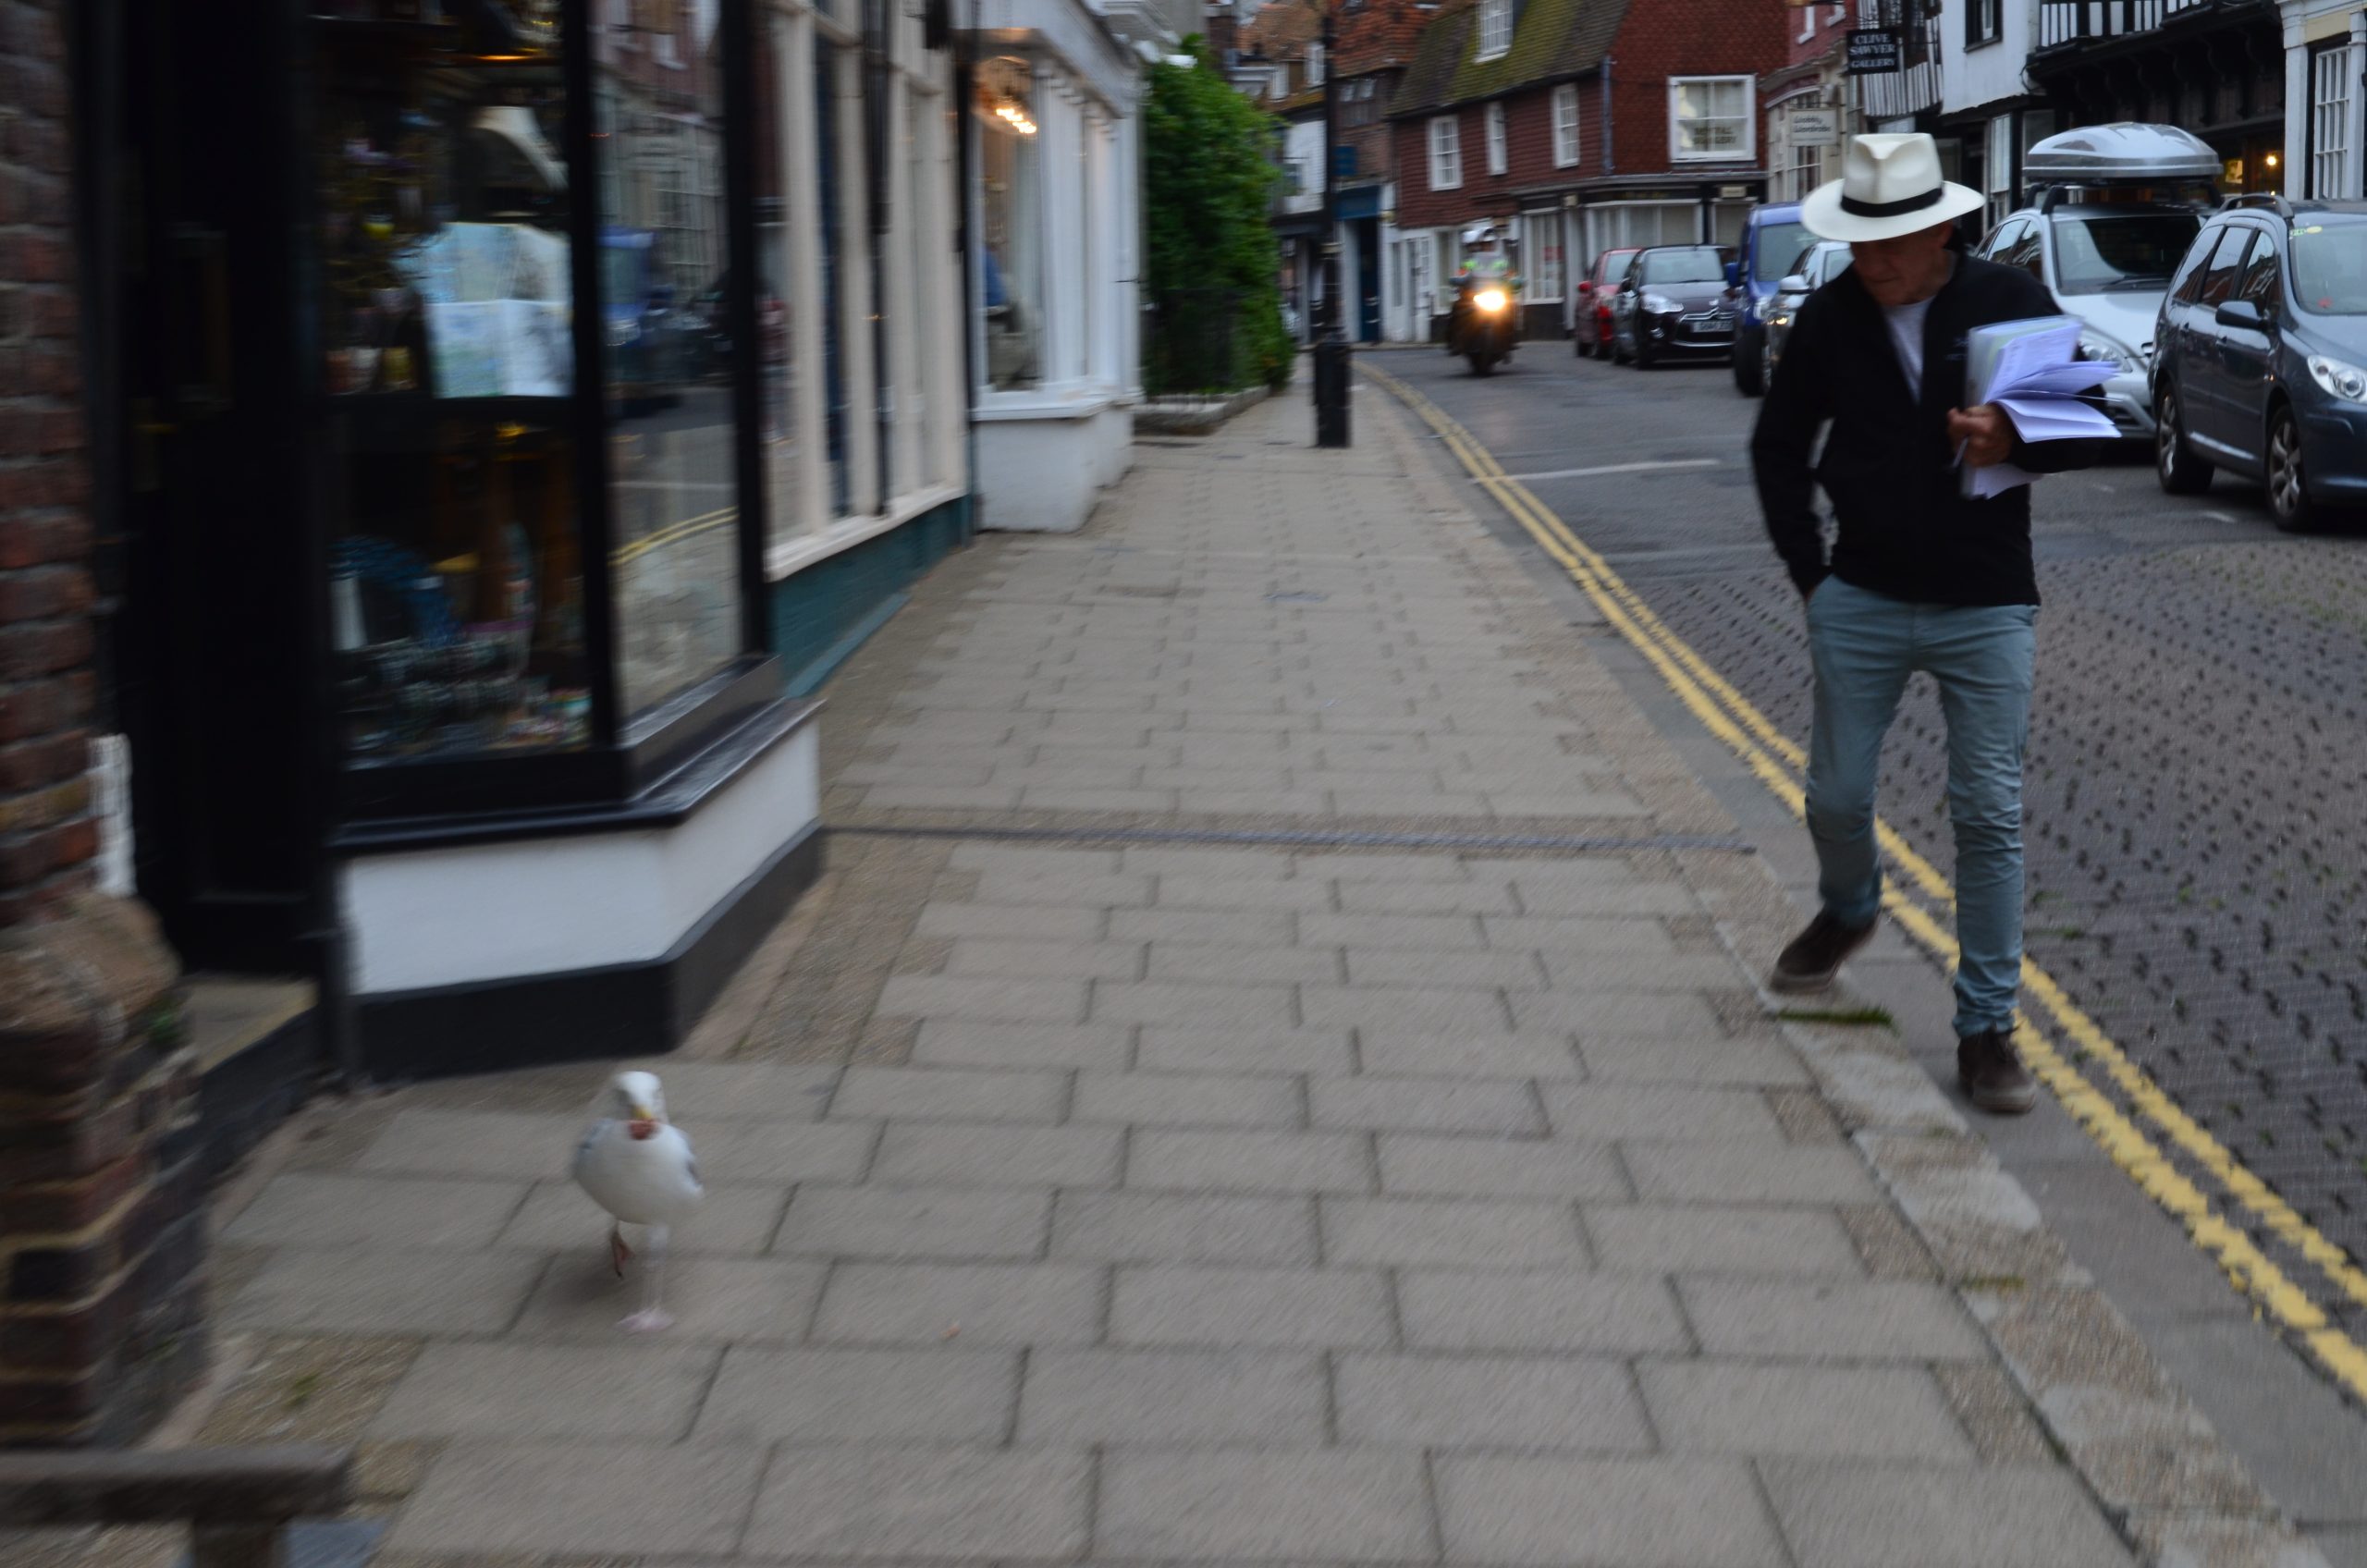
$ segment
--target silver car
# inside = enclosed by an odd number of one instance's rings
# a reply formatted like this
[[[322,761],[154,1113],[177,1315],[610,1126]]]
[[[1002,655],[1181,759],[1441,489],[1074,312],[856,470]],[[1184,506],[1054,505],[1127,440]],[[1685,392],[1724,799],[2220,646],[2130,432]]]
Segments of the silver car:
[[[1846,270],[1853,259],[1850,245],[1842,241],[1818,240],[1810,244],[1793,263],[1766,309],[1760,346],[1762,386],[1770,386],[1791,325],[1809,294]]]
[[[2008,214],[1980,245],[1977,255],[2026,269],[2049,288],[2062,312],[2081,320],[2081,357],[2114,363],[2116,373],[2103,387],[2106,411],[2125,439],[2152,441],[2155,423],[2149,384],[2156,320],[2174,273],[2215,201],[2214,182],[2221,166],[2214,150],[2179,126],[2126,123],[2079,128],[2042,140],[2024,157],[2030,203]]]

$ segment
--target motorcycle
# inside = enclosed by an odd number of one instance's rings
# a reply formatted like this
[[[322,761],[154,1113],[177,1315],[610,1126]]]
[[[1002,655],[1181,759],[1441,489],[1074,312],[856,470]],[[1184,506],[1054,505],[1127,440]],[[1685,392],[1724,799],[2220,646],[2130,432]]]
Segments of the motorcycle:
[[[1509,280],[1467,277],[1457,280],[1458,296],[1453,314],[1454,328],[1449,337],[1448,352],[1465,356],[1475,376],[1490,375],[1497,365],[1509,361],[1518,341],[1518,316],[1513,286]]]

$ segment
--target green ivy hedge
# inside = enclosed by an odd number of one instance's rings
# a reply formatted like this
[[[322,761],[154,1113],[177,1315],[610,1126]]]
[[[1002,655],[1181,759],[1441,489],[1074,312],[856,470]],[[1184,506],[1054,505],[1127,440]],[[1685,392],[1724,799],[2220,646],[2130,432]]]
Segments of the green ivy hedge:
[[[1233,391],[1260,383],[1277,390],[1289,381],[1295,347],[1282,322],[1277,280],[1278,251],[1268,214],[1281,173],[1271,159],[1277,123],[1221,77],[1196,35],[1181,46],[1196,62],[1188,67],[1161,62],[1148,71],[1143,119],[1147,240],[1145,300],[1158,313],[1143,363],[1146,389],[1153,394]]]

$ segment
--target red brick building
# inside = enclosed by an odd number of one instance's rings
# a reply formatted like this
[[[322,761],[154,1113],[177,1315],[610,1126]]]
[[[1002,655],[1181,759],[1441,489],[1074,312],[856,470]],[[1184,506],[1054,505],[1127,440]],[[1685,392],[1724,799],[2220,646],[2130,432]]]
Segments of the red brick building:
[[[1759,99],[1770,201],[1796,201],[1839,172],[1840,139],[1858,129],[1844,67],[1846,35],[1858,25],[1856,6],[1818,4],[1786,8],[1783,14],[1786,38],[1784,63],[1760,79]]]
[[[1442,287],[1461,259],[1460,230],[1484,218],[1512,236],[1534,334],[1565,330],[1569,274],[1609,246],[1734,240],[1748,209],[1766,192],[1757,89],[1761,75],[1785,62],[1788,10],[1772,3],[1735,4],[1731,0],[1463,0],[1427,28],[1390,108],[1398,190],[1394,224],[1419,251],[1428,232],[1428,307],[1435,322],[1448,301]]]

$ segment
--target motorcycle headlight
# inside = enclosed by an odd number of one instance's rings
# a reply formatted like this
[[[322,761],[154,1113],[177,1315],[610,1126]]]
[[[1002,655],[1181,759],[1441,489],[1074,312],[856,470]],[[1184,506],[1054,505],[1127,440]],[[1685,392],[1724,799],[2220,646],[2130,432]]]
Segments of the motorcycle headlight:
[[[1664,296],[1648,291],[1641,296],[1641,304],[1648,312],[1654,314],[1672,314],[1680,313],[1681,308],[1676,302]]]
[[[1502,289],[1490,288],[1480,291],[1476,297],[1475,302],[1480,310],[1491,312],[1502,310],[1509,301],[1506,293]]]
[[[2313,380],[2330,394],[2347,401],[2367,404],[2367,370],[2323,355],[2312,354],[2306,360],[2307,367]]]
[[[2111,363],[2118,374],[2133,374],[2141,369],[2141,362],[2129,349],[2109,337],[2091,329],[2081,332],[2079,343],[2079,357],[2086,360]]]

